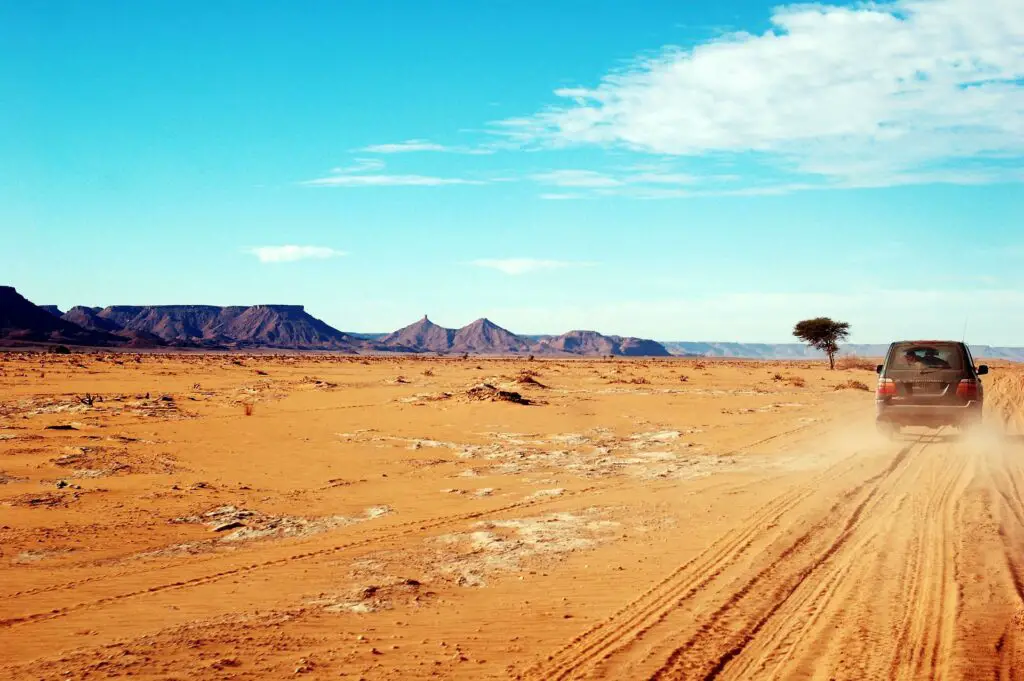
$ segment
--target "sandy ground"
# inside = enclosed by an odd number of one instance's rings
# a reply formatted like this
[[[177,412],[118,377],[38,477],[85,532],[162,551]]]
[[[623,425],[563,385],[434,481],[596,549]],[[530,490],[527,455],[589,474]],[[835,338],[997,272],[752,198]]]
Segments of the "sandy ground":
[[[0,679],[126,678],[175,679],[323,678],[1024,679],[1024,370],[997,365],[988,379],[988,427],[964,438],[951,429],[911,431],[895,442],[879,439],[872,424],[871,370],[828,371],[820,364],[707,361],[548,361],[461,359],[0,354]]]

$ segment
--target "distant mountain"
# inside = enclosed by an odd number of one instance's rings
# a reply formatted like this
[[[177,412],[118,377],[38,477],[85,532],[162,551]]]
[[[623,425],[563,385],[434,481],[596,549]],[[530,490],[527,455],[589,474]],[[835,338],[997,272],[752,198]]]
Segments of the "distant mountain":
[[[545,337],[535,343],[532,350],[538,354],[570,354],[590,356],[670,356],[669,351],[659,343],[654,341],[630,337],[608,336],[590,330],[574,330],[559,336]]]
[[[379,339],[378,343],[385,348],[417,352],[448,352],[452,347],[456,331],[442,327],[434,323],[425,315],[421,320],[400,329]]]
[[[665,342],[661,343],[674,355],[679,355],[760,359],[804,359],[811,360],[822,359],[824,355],[806,345],[797,343],[768,344],[723,342]],[[971,345],[971,351],[975,358],[1000,359],[1015,361],[1024,361],[1024,348],[996,347],[985,345]],[[883,357],[888,350],[888,344],[848,344],[841,347],[840,355],[854,355],[862,357]]]
[[[104,346],[120,344],[125,340],[106,333],[88,330],[55,316],[50,312],[32,303],[19,294],[12,286],[0,286],[0,340],[35,343],[59,343],[81,345],[99,345]]]
[[[170,345],[212,347],[264,347],[285,349],[355,351],[368,349],[367,342],[339,331],[305,312],[302,305],[266,305],[221,307],[200,305],[168,305],[164,306],[111,306],[94,313],[90,323],[100,325],[111,324],[125,331],[152,334]],[[76,308],[76,312],[86,318],[89,308]]]
[[[39,305],[39,307],[44,310],[57,317],[61,317],[64,313],[60,310],[58,306],[54,305]]]
[[[97,313],[103,308],[93,308],[82,306],[75,306],[61,316],[65,320],[77,324],[86,329],[111,333],[117,333],[125,328],[112,319],[100,317]]]
[[[426,316],[417,322],[378,339],[376,349],[408,352],[463,353],[482,355],[507,355],[524,354],[602,356],[608,355],[629,356],[670,356],[669,352],[660,344],[650,340],[603,335],[593,331],[575,331],[559,336],[519,336],[483,317],[458,330],[449,329],[433,323]]]
[[[455,333],[452,344],[452,351],[462,353],[489,354],[514,354],[528,352],[532,346],[524,339],[495,324],[487,319],[481,318],[460,329]]]
[[[163,339],[147,331],[128,329],[122,327],[112,320],[104,318],[98,315],[102,308],[95,307],[75,306],[65,313],[62,318],[90,330],[109,333],[122,337],[130,347],[159,347],[167,344]]]

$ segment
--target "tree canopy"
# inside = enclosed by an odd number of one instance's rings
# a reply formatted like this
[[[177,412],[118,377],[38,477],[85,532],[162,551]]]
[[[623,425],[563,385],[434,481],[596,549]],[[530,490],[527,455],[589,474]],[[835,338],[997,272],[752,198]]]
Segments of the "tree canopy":
[[[839,348],[839,342],[846,340],[849,335],[850,323],[836,321],[826,317],[819,317],[798,322],[794,328],[793,335],[814,348],[826,353],[829,359],[831,369],[835,369],[835,356]]]

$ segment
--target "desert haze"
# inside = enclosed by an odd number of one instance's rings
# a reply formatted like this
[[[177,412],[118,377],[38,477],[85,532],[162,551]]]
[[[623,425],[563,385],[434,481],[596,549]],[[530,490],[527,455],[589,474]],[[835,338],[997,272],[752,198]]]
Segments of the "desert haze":
[[[609,678],[705,679],[1024,678],[1024,632],[1019,592],[1024,556],[1024,370],[998,362],[988,378],[987,429],[962,439],[953,430],[909,430],[895,443],[874,434],[870,366],[827,371],[827,364],[680,359],[513,359],[95,353],[84,354],[0,353],[0,678],[137,678]]]

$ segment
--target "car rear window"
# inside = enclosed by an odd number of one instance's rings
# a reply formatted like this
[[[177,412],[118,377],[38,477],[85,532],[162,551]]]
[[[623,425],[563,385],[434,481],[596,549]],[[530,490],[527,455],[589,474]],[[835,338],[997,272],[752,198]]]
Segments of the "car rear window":
[[[959,370],[963,368],[963,356],[960,346],[954,343],[899,343],[894,347],[889,364],[889,368],[904,371],[942,369],[952,369]]]

